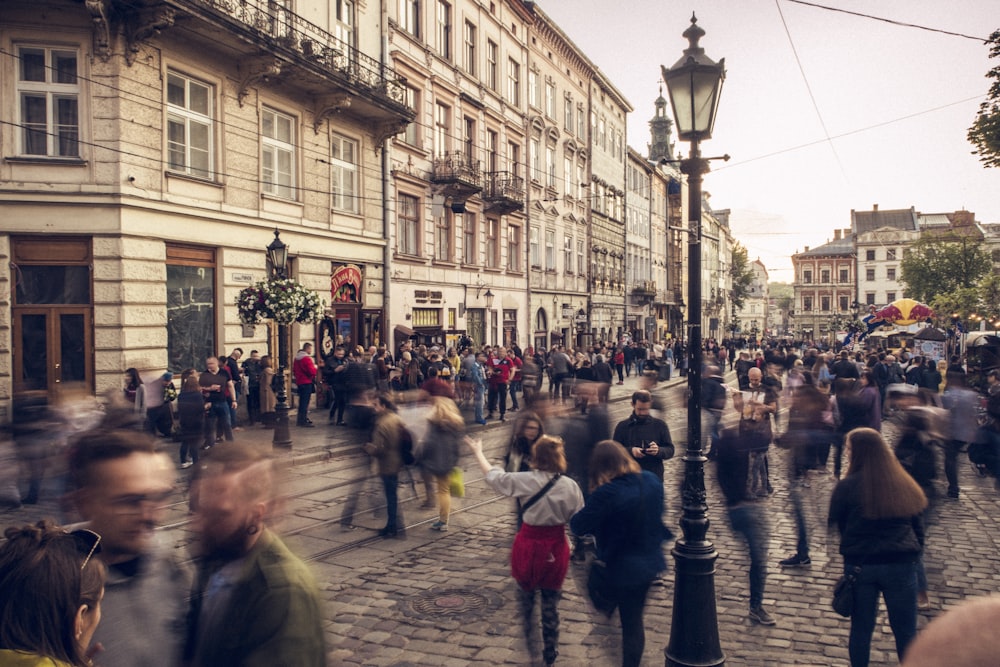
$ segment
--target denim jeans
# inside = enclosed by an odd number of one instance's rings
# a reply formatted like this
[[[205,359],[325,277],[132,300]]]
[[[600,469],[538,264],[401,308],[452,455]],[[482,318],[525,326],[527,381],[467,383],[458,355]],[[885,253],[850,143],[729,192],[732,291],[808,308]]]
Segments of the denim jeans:
[[[221,424],[225,440],[228,441],[233,441],[233,433],[230,421],[230,417],[229,406],[223,401],[212,402],[206,414],[204,433],[204,448],[209,448],[215,444],[217,429],[218,425]]]
[[[313,383],[297,385],[298,400],[297,425],[302,426],[309,422],[308,416],[308,412],[314,388]]]
[[[381,478],[385,493],[387,521],[385,528],[389,533],[395,533],[399,528],[397,519],[398,507],[398,475],[382,475]]]
[[[475,419],[478,423],[484,421],[484,401],[485,387],[480,385],[475,387],[473,397],[475,415]]]
[[[728,512],[732,528],[736,532],[742,534],[748,545],[750,558],[749,584],[750,588],[750,609],[761,606],[763,601],[766,576],[770,530],[768,520],[763,507],[759,505],[749,504],[745,504],[728,508]]]
[[[855,588],[855,596],[851,619],[849,642],[850,667],[865,667],[869,664],[871,639],[877,619],[879,593],[884,597],[889,620],[896,642],[897,657],[901,660],[907,647],[916,635],[917,614],[916,561],[911,562],[880,564],[862,564]]]

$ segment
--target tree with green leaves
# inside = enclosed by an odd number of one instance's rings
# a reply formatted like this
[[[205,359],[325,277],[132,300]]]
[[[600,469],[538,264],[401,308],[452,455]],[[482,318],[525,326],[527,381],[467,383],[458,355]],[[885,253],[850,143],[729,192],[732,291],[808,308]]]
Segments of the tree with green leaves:
[[[755,275],[748,258],[748,251],[740,242],[734,242],[731,260],[731,274],[732,280],[731,301],[733,312],[741,310],[749,293],[749,289],[753,282]]]
[[[974,123],[968,131],[967,138],[977,148],[973,151],[987,167],[1000,167],[1000,64],[989,71],[985,77],[992,79],[987,99],[980,104],[979,111]],[[990,58],[1000,58],[1000,29],[992,34],[987,42],[990,46]]]
[[[901,266],[901,281],[906,287],[906,297],[930,304],[936,296],[975,287],[981,279],[991,273],[992,263],[981,239],[952,232],[940,234],[925,234],[905,251]]]

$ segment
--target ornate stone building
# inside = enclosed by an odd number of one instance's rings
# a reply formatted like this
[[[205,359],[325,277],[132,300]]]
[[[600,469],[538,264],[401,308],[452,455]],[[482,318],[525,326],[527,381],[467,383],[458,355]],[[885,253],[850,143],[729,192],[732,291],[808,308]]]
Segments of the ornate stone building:
[[[382,59],[383,18],[378,4],[323,1],[293,10],[291,1],[153,0],[9,0],[0,4],[0,120],[0,243],[4,325],[0,329],[0,409],[19,391],[38,391],[57,401],[63,394],[120,391],[124,368],[178,371],[203,365],[205,356],[240,346],[273,352],[267,328],[246,329],[239,324],[234,300],[241,288],[268,275],[264,251],[277,229],[292,252],[290,274],[334,305],[327,328],[354,342],[375,343],[384,336],[384,234],[382,161],[386,139],[413,119],[400,78]],[[318,328],[293,326],[292,345],[318,337]],[[333,294],[334,277],[348,273],[356,277]]]

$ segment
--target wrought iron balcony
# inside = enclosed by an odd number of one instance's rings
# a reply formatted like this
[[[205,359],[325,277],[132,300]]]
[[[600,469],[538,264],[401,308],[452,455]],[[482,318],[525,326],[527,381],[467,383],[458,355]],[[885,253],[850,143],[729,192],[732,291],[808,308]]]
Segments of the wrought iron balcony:
[[[506,171],[485,173],[485,182],[482,197],[487,211],[500,214],[506,214],[523,209],[525,201],[524,179]]]
[[[482,191],[482,174],[479,161],[472,159],[460,150],[434,158],[432,172],[430,180],[437,186],[436,191],[445,197],[453,200],[453,206],[459,203],[463,204],[470,197]]]
[[[656,296],[656,285],[655,281],[637,281],[632,287],[631,293],[637,296],[648,298],[652,298]]]
[[[388,134],[413,119],[414,111],[407,106],[404,80],[389,67],[272,0],[99,0],[88,4],[98,31],[113,22],[108,17],[119,16],[126,25],[129,55],[138,53],[140,41],[170,29],[191,33],[220,51],[229,53],[239,59],[242,78],[239,93],[241,104],[249,87],[265,80],[278,79],[317,98],[317,115],[344,112],[373,122],[397,126],[385,129]]]

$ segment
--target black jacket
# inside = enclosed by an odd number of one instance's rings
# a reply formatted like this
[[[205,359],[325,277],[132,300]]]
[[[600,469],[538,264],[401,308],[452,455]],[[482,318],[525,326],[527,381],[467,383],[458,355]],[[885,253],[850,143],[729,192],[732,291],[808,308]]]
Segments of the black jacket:
[[[831,497],[828,524],[837,527],[841,536],[840,551],[847,564],[878,564],[915,561],[923,549],[924,529],[921,513],[910,517],[883,519],[867,519],[862,515],[860,480],[859,475],[848,475],[837,484]]]
[[[672,458],[674,454],[674,448],[668,427],[664,421],[654,417],[639,418],[633,413],[629,418],[618,423],[614,431],[613,439],[623,445],[631,456],[631,447],[644,447],[650,443],[655,442],[659,450],[656,456],[644,455],[641,459],[636,459],[642,469],[650,471],[663,480],[664,470],[663,461]]]

